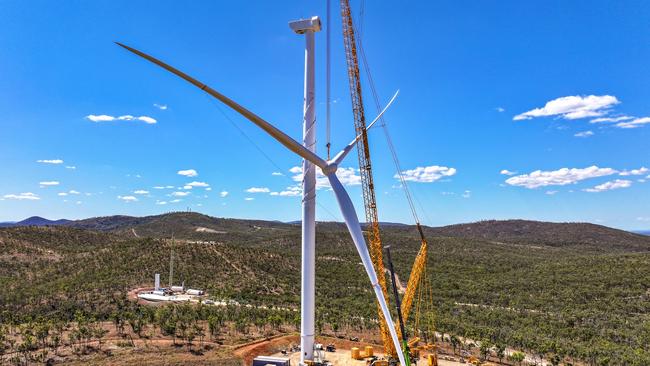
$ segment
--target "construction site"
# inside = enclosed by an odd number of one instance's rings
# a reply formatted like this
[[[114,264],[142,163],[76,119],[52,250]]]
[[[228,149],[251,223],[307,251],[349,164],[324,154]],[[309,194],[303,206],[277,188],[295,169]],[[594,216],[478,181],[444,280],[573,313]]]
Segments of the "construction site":
[[[339,364],[347,358],[351,364],[364,363],[375,366],[412,365],[421,359],[429,366],[439,365],[436,349],[434,311],[427,276],[428,244],[421,226],[414,203],[389,134],[383,114],[397,97],[397,92],[383,108],[376,91],[361,40],[357,36],[349,0],[340,0],[340,8],[343,43],[352,108],[353,126],[356,138],[337,154],[331,154],[330,127],[330,65],[331,3],[327,2],[326,26],[318,16],[289,22],[289,29],[305,38],[305,76],[303,110],[303,142],[298,142],[252,112],[210,87],[168,64],[131,47],[118,43],[122,47],[189,82],[236,111],[266,132],[289,150],[303,158],[302,202],[301,332],[299,352],[293,355],[293,364],[320,366]],[[372,346],[351,348],[348,357],[335,357],[336,352],[331,352],[331,361],[324,357],[335,348],[315,343],[315,252],[316,169],[320,169],[330,182],[346,224],[364,266],[377,299],[377,319],[383,347],[376,351]],[[421,241],[421,246],[413,264],[407,286],[403,294],[399,294],[389,248],[382,241],[374,182],[368,131],[376,122],[384,131],[398,176]],[[324,27],[327,35],[326,74],[326,121],[327,127],[326,156],[322,158],[316,155],[315,46],[316,36]],[[349,152],[356,148],[357,152],[367,230],[365,235],[348,194],[336,175],[337,168]],[[363,65],[377,116],[369,124],[366,119],[361,65]],[[157,276],[155,290],[138,296],[151,301],[177,299],[176,295],[160,290]],[[290,366],[290,359],[263,358],[253,361],[253,366]],[[386,278],[387,271],[390,275],[390,283]]]

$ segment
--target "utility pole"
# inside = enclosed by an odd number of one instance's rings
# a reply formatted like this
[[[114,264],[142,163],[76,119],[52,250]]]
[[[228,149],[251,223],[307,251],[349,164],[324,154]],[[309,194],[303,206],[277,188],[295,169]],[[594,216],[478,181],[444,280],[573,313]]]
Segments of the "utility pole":
[[[307,360],[313,361],[315,329],[315,222],[316,176],[315,167],[313,163],[303,158],[302,203],[302,222],[301,307],[301,352],[300,365],[305,365]],[[316,150],[315,85],[315,32],[321,31],[321,23],[319,17],[315,16],[308,19],[303,19],[290,22],[289,26],[296,34],[304,34],[306,42],[305,51],[304,92],[303,146],[314,154]]]

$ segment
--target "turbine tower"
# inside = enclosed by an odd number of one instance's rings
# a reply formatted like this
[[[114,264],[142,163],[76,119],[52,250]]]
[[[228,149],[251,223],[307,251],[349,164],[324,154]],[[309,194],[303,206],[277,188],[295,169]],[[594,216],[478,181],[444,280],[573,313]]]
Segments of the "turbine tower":
[[[259,127],[288,149],[320,169],[327,178],[331,186],[348,230],[368,276],[388,328],[401,365],[406,365],[405,359],[400,344],[393,320],[371,259],[353,203],[343,185],[335,174],[340,164],[346,156],[354,147],[361,136],[360,134],[332,159],[327,161],[319,157],[315,152],[312,146],[304,146],[268,122],[226,96],[179,70],[155,58],[128,46],[118,43],[116,44],[180,77],[228,106]],[[312,130],[314,119],[307,120],[309,110],[313,118],[313,89],[311,96],[311,103],[307,103],[310,98],[308,85],[313,88],[313,80],[309,83],[306,77],[305,86],[305,123],[311,122]],[[305,73],[307,77],[311,66],[313,75],[313,51],[308,53],[310,42],[313,48],[313,33],[315,28],[306,31],[307,47],[305,58],[307,68]],[[315,226],[314,215],[309,223],[305,217],[310,200],[305,200],[304,195],[309,192],[303,191],[303,235],[305,231],[305,224],[311,224],[312,232]],[[315,297],[313,292],[308,293],[303,286],[302,301],[302,314],[306,314],[304,298],[308,297],[307,302],[313,307]],[[313,344],[313,327],[311,333],[303,328],[301,332],[301,345],[306,346],[303,342],[310,339]],[[397,92],[386,106],[367,128],[368,129],[378,120],[392,103],[397,95]],[[300,360],[304,360],[307,352],[313,353],[313,347],[308,350],[303,347]],[[303,255],[307,242],[308,238],[303,237]],[[304,178],[303,187],[308,188],[310,183]],[[303,272],[302,282],[304,286],[306,277]],[[315,131],[306,130],[306,136]],[[303,270],[307,259],[303,258]],[[305,325],[305,319],[301,319],[301,325]],[[306,315],[313,317],[313,311]],[[315,279],[312,271],[311,280]],[[303,170],[304,177],[308,171]],[[313,18],[304,22],[314,21]],[[311,270],[316,266],[312,264]],[[309,213],[314,212],[313,208]]]
[[[302,253],[301,274],[301,353],[300,364],[304,365],[306,360],[313,360],[314,337],[315,331],[315,214],[316,196],[316,173],[314,164],[303,158],[302,170],[303,174],[302,185],[302,238],[301,249]],[[303,125],[303,146],[312,153],[316,153],[316,137],[315,98],[315,49],[314,45],[315,39],[314,33],[321,30],[321,23],[319,17],[315,16],[309,19],[302,19],[288,23],[290,27],[296,34],[305,34],[305,55]]]

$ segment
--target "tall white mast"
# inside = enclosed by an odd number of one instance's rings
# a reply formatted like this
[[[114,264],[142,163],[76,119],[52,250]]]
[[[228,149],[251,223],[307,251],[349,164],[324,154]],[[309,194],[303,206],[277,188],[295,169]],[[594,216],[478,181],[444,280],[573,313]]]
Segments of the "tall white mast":
[[[301,291],[301,354],[300,365],[304,365],[306,360],[313,360],[314,337],[315,331],[315,221],[316,175],[314,164],[306,159],[303,159],[303,174],[302,187],[303,191],[302,204],[302,236]],[[316,153],[315,82],[315,60],[314,33],[320,31],[321,27],[320,19],[316,15],[312,18],[290,22],[289,25],[294,32],[306,35],[305,55],[303,125],[303,146],[311,152]]]

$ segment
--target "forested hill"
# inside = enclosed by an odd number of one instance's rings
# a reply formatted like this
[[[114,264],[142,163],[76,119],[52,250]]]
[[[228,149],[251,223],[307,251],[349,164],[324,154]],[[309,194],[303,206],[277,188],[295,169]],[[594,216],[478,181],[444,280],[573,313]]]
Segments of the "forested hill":
[[[650,251],[650,237],[636,233],[610,228],[605,226],[588,223],[556,223],[521,220],[507,220],[501,221],[489,220],[466,224],[460,224],[434,228],[427,228],[427,234],[435,236],[441,236],[480,239],[497,242],[512,243],[523,245],[540,245],[556,247],[579,247],[605,251],[630,251],[637,252]]]
[[[545,355],[560,354],[605,365],[650,365],[650,249],[650,237],[590,224],[557,224],[514,220],[510,221],[492,221],[425,229],[430,244],[427,275],[431,282],[436,327],[440,332],[497,343]],[[129,289],[153,284],[153,273],[161,273],[165,283],[172,247],[174,252],[174,277],[193,287],[205,289],[216,299],[232,299],[240,303],[298,309],[300,301],[300,225],[286,223],[215,218],[195,213],[173,213],[143,218],[116,216],[75,221],[66,225],[0,228],[0,323],[20,323],[35,319],[63,319],[69,322],[77,310],[105,321],[109,319]],[[376,309],[367,278],[345,227],[339,223],[319,223],[316,239],[317,310],[319,322],[333,328],[359,325],[359,319],[366,319],[362,326],[373,330]],[[407,279],[420,244],[416,230],[411,226],[387,225],[382,227],[384,243],[394,246],[393,259],[400,278]],[[177,241],[165,240],[173,233]]]
[[[592,250],[604,252],[641,252],[650,251],[650,236],[634,233],[589,223],[557,223],[522,220],[489,220],[438,227],[425,227],[425,232],[430,238],[441,237],[460,238],[511,244],[537,246],[563,247]],[[84,219],[75,221],[63,220],[51,221],[36,216],[7,226],[30,226],[65,225],[82,229],[125,234],[131,236],[144,237],[168,238],[173,235],[181,239],[217,240],[225,234],[255,234],[259,237],[294,231],[300,222],[285,223],[272,221],[218,218],[191,212],[175,212],[160,215],[137,217],[119,215]],[[415,238],[417,232],[412,225],[394,224],[387,223],[381,226],[384,232]],[[344,224],[336,222],[318,222],[319,231],[334,233],[346,230]]]

